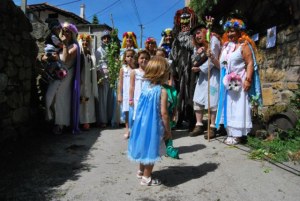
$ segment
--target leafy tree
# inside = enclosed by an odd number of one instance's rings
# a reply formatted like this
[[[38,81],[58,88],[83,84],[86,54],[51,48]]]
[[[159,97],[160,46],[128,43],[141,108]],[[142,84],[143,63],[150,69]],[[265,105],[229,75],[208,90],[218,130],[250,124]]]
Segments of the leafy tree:
[[[204,23],[204,18],[205,14],[207,11],[211,11],[214,5],[215,5],[220,1],[218,0],[191,0],[190,3],[190,8],[192,8],[195,12],[198,18],[198,20],[200,23]]]
[[[99,21],[97,15],[93,15],[92,24],[99,24]]]
[[[110,87],[116,89],[117,85],[116,85],[119,74],[120,67],[121,65],[121,61],[119,60],[120,50],[120,45],[118,37],[118,29],[113,29],[111,32],[110,37],[111,35],[111,41],[108,46],[107,53],[108,61],[109,79]]]

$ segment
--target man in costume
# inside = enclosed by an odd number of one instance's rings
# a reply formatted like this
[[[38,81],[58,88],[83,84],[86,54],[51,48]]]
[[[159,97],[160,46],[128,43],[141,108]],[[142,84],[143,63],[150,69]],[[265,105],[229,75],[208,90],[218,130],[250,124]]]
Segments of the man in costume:
[[[193,10],[185,6],[183,9],[177,11],[174,18],[174,26],[173,30],[175,38],[173,42],[172,49],[170,53],[170,60],[172,60],[171,68],[172,70],[172,74],[178,94],[178,108],[177,106],[178,116],[177,127],[181,127],[183,121],[187,121],[189,124],[189,130],[193,129],[195,122],[195,116],[193,110],[193,97],[195,86],[196,78],[196,74],[191,72],[191,56],[193,53],[193,49],[192,40],[190,36],[190,29],[197,23],[197,19],[195,14]]]

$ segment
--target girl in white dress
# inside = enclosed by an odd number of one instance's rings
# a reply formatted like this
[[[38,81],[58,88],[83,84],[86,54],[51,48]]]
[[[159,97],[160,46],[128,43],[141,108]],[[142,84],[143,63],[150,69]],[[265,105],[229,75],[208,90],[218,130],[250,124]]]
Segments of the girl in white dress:
[[[133,112],[132,120],[136,119],[135,118],[135,115],[138,102],[141,92],[144,81],[144,77],[143,79],[144,74],[144,70],[147,64],[150,59],[150,55],[148,51],[144,50],[142,50],[138,52],[137,60],[138,58],[138,69],[134,69],[131,73],[130,78],[129,99],[129,105],[134,107]]]
[[[134,57],[136,53],[133,49],[129,49],[125,51],[123,59],[123,64],[120,70],[119,76],[118,91],[118,101],[122,106],[122,112],[124,116],[126,131],[124,135],[125,138],[128,139],[129,135],[128,115],[129,111],[129,92],[130,78],[130,74],[131,72],[135,67]]]

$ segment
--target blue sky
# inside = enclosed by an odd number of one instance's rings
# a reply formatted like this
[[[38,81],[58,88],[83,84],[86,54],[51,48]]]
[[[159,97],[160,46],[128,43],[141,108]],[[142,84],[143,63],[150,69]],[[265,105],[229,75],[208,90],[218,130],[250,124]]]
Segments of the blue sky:
[[[48,4],[56,6],[60,8],[74,13],[78,15],[80,14],[80,6],[83,2],[86,6],[86,18],[88,21],[92,21],[93,15],[96,13],[100,23],[104,23],[112,27],[111,14],[113,18],[114,25],[119,31],[119,37],[121,40],[123,32],[132,31],[137,35],[138,44],[140,45],[140,36],[141,30],[139,25],[142,24],[144,28],[143,31],[143,48],[144,46],[144,42],[148,36],[154,37],[159,44],[161,37],[161,32],[166,28],[172,28],[174,16],[176,11],[184,7],[184,0],[78,0],[80,1],[72,0],[27,0],[27,5],[48,2]],[[16,5],[20,5],[21,0],[14,0]]]

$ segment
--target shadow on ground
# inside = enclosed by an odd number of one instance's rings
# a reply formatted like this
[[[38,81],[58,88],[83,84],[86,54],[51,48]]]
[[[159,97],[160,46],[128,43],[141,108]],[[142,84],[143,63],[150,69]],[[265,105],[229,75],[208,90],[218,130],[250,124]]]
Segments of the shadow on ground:
[[[56,192],[55,188],[63,184],[68,180],[77,180],[81,171],[91,169],[90,165],[85,164],[85,159],[89,156],[89,152],[91,148],[100,135],[99,130],[97,129],[93,129],[87,133],[84,132],[77,135],[67,134],[60,136],[55,136],[41,133],[39,136],[34,136],[30,138],[24,139],[18,141],[1,147],[0,154],[1,159],[0,168],[0,200],[50,200],[49,196],[53,194],[57,196],[64,196],[62,195],[57,195],[65,192]]]
[[[189,181],[195,179],[197,179],[209,173],[214,171],[218,168],[219,164],[213,163],[204,163],[197,166],[176,166],[168,167],[165,169],[160,170],[153,173],[153,176],[161,179],[163,184],[164,185],[168,187],[174,187],[181,184]]]

